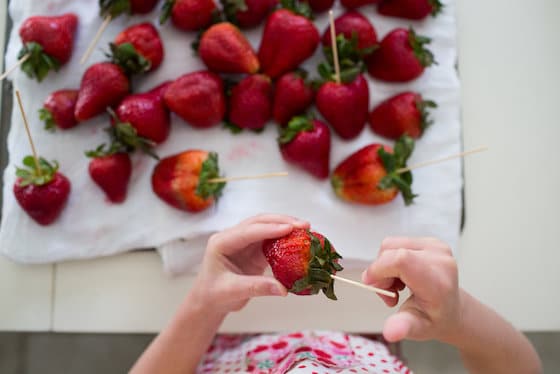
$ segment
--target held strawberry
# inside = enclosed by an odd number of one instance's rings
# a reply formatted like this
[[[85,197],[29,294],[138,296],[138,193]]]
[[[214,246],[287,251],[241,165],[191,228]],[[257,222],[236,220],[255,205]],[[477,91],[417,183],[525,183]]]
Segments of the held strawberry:
[[[41,157],[38,161],[39,167],[38,169],[33,156],[26,156],[23,161],[25,168],[18,168],[16,171],[17,178],[13,188],[14,195],[19,204],[28,215],[40,225],[48,225],[54,222],[58,218],[66,204],[71,190],[71,185],[69,181],[62,173],[58,172],[58,162],[50,163]]]
[[[371,144],[359,150],[340,163],[331,176],[331,183],[336,196],[348,202],[369,205],[378,205],[387,203],[395,199],[400,190],[406,205],[411,205],[416,196],[412,191],[411,187],[413,178],[411,171],[400,173],[399,169],[406,167],[406,163],[414,148],[414,139],[403,135],[395,144],[394,150],[387,146],[379,144]]]
[[[263,241],[263,252],[269,264],[276,279],[282,283],[290,292],[299,295],[311,295],[318,294],[321,290],[329,299],[337,300],[334,290],[334,281],[331,276],[344,269],[338,262],[341,257],[326,237],[318,233],[302,229],[296,229],[287,236],[277,239]]]
[[[100,13],[104,17],[110,15],[113,19],[122,14],[146,14],[152,11],[158,2],[160,0],[99,0]]]
[[[150,23],[141,23],[129,27],[119,33],[114,40],[115,47],[111,46],[112,50],[117,49],[123,45],[130,44],[138,56],[126,57],[135,61],[140,60],[140,57],[149,62],[149,67],[145,70],[150,71],[157,69],[163,60],[164,54],[163,44],[157,29]]]
[[[426,44],[430,43],[431,39],[423,36],[417,35],[412,28],[408,30],[402,28],[398,28],[389,33],[381,42],[380,47],[367,59],[368,71],[373,77],[384,81],[393,82],[406,82],[418,78],[424,71],[428,67],[436,63],[433,54],[426,48]]]
[[[91,178],[103,191],[111,203],[122,203],[126,200],[128,186],[132,172],[132,165],[129,154],[125,152],[119,151],[118,147],[112,147],[105,151],[105,145],[101,145],[95,150],[86,152],[86,156],[92,158],[89,164],[88,170]]]
[[[212,22],[217,10],[214,0],[165,0],[160,17],[160,24],[164,24],[170,17],[174,26],[185,31],[197,31],[208,27]]]
[[[51,70],[58,71],[60,67],[68,62],[72,55],[74,44],[75,34],[79,20],[75,14],[70,13],[59,16],[35,16],[27,18],[20,28],[19,33],[23,46],[18,55],[18,59],[21,59],[28,55],[29,56],[26,61],[22,63],[21,68],[30,78],[35,79],[40,82],[44,79]]]
[[[434,17],[440,13],[443,7],[443,5],[440,0],[380,0],[377,9],[380,14],[388,16],[417,20],[422,20],[431,14]]]
[[[56,127],[63,129],[68,129],[76,126],[78,122],[75,118],[74,113],[78,94],[78,90],[60,90],[52,93],[48,96],[39,112],[39,119],[45,123],[45,130],[54,131]]]
[[[434,122],[429,118],[429,108],[436,108],[437,104],[432,101],[423,99],[421,95],[413,92],[406,92],[390,98],[383,102],[371,112],[369,120],[372,130],[378,134],[391,139],[397,139],[403,135],[407,135],[416,139],[420,137],[428,126]]]
[[[178,209],[194,213],[202,211],[213,205],[221,195],[226,183],[209,183],[209,179],[220,178],[218,162],[218,157],[217,153],[198,150],[190,150],[163,159],[157,164],[152,175],[152,188],[155,194],[166,203]]]
[[[278,0],[220,0],[226,19],[230,22],[237,25],[242,28],[252,28],[261,24],[268,15],[278,4]]]
[[[164,100],[167,107],[192,126],[198,128],[207,128],[218,124],[224,119],[226,108],[223,82],[219,75],[206,71],[200,71],[183,75],[171,83],[165,91]]]
[[[242,129],[259,130],[263,128],[270,119],[272,114],[272,84],[271,79],[264,75],[258,74],[256,75],[251,75],[245,78],[232,88],[229,103],[229,120],[230,124]]]
[[[312,56],[318,45],[320,40],[319,32],[313,23],[307,18],[311,16],[311,12],[307,3],[300,3],[295,0],[282,0],[281,3],[285,9],[280,9],[271,14],[267,19],[258,53],[258,57],[261,64],[261,68],[263,73],[274,79],[287,72],[294,70],[307,59]]]
[[[212,26],[202,34],[198,47],[198,52],[201,58],[209,70],[219,73],[242,73],[253,74],[257,72],[260,67],[258,59],[252,47],[248,41],[238,28],[229,22],[222,22]]]
[[[341,0],[341,4],[348,9],[353,9],[361,7],[366,5],[373,4],[377,3],[378,0]]]
[[[286,128],[282,128],[278,141],[283,158],[288,162],[300,167],[319,179],[325,179],[329,177],[329,172],[331,141],[330,131],[327,125],[318,120],[303,116],[292,118]]]
[[[311,85],[306,80],[308,73],[302,69],[296,71],[287,73],[281,76],[276,82],[273,101],[273,117],[276,122],[284,127],[292,118],[305,112],[313,103],[314,94]]]

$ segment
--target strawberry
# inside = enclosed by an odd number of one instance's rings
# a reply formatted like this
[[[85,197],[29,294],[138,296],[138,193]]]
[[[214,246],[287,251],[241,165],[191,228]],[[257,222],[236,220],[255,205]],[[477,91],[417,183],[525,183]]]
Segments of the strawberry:
[[[217,153],[198,150],[189,150],[179,154],[162,159],[156,166],[152,175],[152,189],[158,197],[173,207],[193,213],[202,211],[213,205],[221,195],[226,183],[208,183],[209,179],[220,178]]]
[[[160,18],[160,24],[164,24],[170,17],[174,26],[182,30],[189,31],[197,31],[205,28],[211,24],[217,10],[214,0],[165,0]]]
[[[350,76],[345,79],[340,83],[330,81],[323,84],[319,89],[316,95],[316,104],[317,108],[324,118],[330,123],[337,134],[342,138],[346,140],[356,138],[361,132],[366,124],[369,112],[369,90],[367,81],[361,73],[354,77]]]
[[[224,119],[226,109],[223,80],[217,75],[207,71],[200,71],[183,75],[171,83],[165,91],[164,98],[165,103],[168,108],[194,127],[201,128],[207,128],[215,125],[219,123]]]
[[[248,76],[235,85],[231,91],[229,103],[229,122],[237,127],[255,130],[259,130],[263,128],[270,119],[272,114],[272,84],[270,78],[264,75],[257,74]]]
[[[406,205],[411,205],[415,196],[411,190],[412,178],[411,172],[400,173],[399,169],[406,167],[406,163],[414,148],[414,139],[403,135],[395,144],[394,151],[390,147],[379,144],[372,144],[364,147],[347,158],[337,166],[331,177],[331,184],[337,196],[345,201],[368,205],[377,205],[390,202],[401,192]]]
[[[57,127],[61,129],[68,129],[78,125],[74,115],[74,111],[78,94],[78,90],[64,89],[66,90],[59,90],[52,93],[48,96],[39,112],[39,116],[40,120],[45,122],[45,130],[53,131]]]
[[[281,76],[277,81],[274,93],[273,106],[273,116],[276,122],[281,125],[286,125],[290,119],[297,115],[304,113],[313,102],[314,95],[311,86],[306,82],[307,72],[301,70],[293,72],[289,72]]]
[[[163,43],[157,30],[151,23],[141,23],[129,27],[119,33],[114,40],[114,45],[118,47],[124,44],[130,44],[137,54],[149,62],[150,66],[147,70],[150,71],[157,69],[163,60],[164,54]]]
[[[264,29],[258,55],[261,66],[262,72],[272,78],[276,78],[285,73],[294,70],[302,63],[313,54],[319,44],[320,38],[318,30],[313,23],[307,17],[311,16],[310,9],[306,3],[300,3],[295,0],[282,0],[281,3],[286,9],[280,9],[271,14],[268,18]]]
[[[61,173],[57,171],[59,166],[57,162],[50,163],[44,159],[40,158],[37,166],[33,156],[27,156],[23,159],[23,163],[26,168],[18,168],[16,172],[17,179],[13,187],[13,191],[16,199],[24,211],[33,219],[41,225],[48,225],[54,222],[59,216],[66,204],[71,188],[69,180]]]
[[[288,162],[299,166],[319,179],[326,179],[329,175],[330,152],[331,146],[331,137],[329,128],[321,121],[303,116],[299,116],[292,119],[285,128],[282,129],[278,141],[283,158]]]
[[[276,279],[282,283],[290,292],[299,295],[307,295],[316,294],[322,291],[330,299],[337,300],[334,291],[334,281],[331,276],[344,269],[338,262],[342,257],[338,254],[327,238],[317,232],[301,229],[296,229],[286,236],[278,239],[264,240],[263,245],[263,252],[269,264]]]
[[[146,138],[158,144],[164,142],[168,137],[171,129],[170,114],[164,104],[163,95],[167,87],[171,84],[167,82],[145,93],[135,94],[125,97],[117,107],[115,111],[120,121],[130,123],[136,130],[139,136]]]
[[[198,52],[201,58],[209,70],[219,73],[244,73],[251,74],[256,73],[259,69],[259,62],[252,47],[245,37],[237,27],[228,22],[222,22],[212,26],[202,34],[198,48]]]
[[[368,49],[368,53],[377,46],[378,43],[376,31],[371,22],[358,11],[349,11],[335,19],[335,25],[336,35],[344,35],[346,39],[351,40],[355,36],[357,39],[357,48],[360,50]],[[322,44],[326,47],[331,47],[331,36],[330,27],[327,27],[322,37]]]
[[[435,17],[441,12],[443,5],[440,0],[380,0],[377,10],[381,14],[388,16],[417,20],[421,20],[425,18],[430,14]]]
[[[428,100],[424,100],[420,94],[410,92],[406,92],[390,98],[383,102],[372,111],[369,119],[372,130],[377,133],[385,137],[392,139],[397,139],[405,134],[416,139],[420,137],[424,131],[432,122],[429,117],[428,108],[434,108],[438,106],[435,102]]]
[[[102,113],[109,107],[116,105],[129,93],[130,87],[129,79],[122,68],[115,64],[109,62],[95,63],[87,69],[82,78],[75,109],[75,118],[80,122],[85,121]]]
[[[132,172],[132,164],[128,153],[116,151],[111,149],[106,151],[103,144],[95,150],[86,152],[87,156],[92,158],[89,164],[88,170],[91,178],[103,191],[111,203],[122,203],[126,198],[128,186]]]
[[[327,11],[328,10],[332,8],[334,3],[334,0],[305,0],[309,5],[313,11],[318,13]]]
[[[371,4],[375,4],[378,0],[341,0],[341,4],[348,9],[353,9],[367,5]]]
[[[252,28],[258,26],[278,4],[278,0],[220,0],[227,20],[237,25],[242,28]]]
[[[432,41],[429,38],[417,35],[412,28],[408,30],[402,28],[398,28],[389,33],[381,42],[380,47],[367,59],[368,69],[369,73],[375,78],[386,81],[393,82],[406,82],[414,79],[420,76],[426,68],[435,63],[434,55],[424,46]]]
[[[152,11],[154,7],[155,7],[159,0],[99,0],[100,11],[101,15],[105,17],[110,15],[114,18],[124,13],[127,14],[146,14]]]
[[[33,16],[25,20],[19,30],[19,34],[21,38],[23,46],[18,55],[19,59],[29,56],[26,61],[22,63],[21,68],[30,78],[36,79],[40,82],[46,77],[50,70],[58,71],[60,67],[68,62],[72,55],[74,44],[75,34],[78,23],[78,18],[75,14],[69,13],[59,16]]]

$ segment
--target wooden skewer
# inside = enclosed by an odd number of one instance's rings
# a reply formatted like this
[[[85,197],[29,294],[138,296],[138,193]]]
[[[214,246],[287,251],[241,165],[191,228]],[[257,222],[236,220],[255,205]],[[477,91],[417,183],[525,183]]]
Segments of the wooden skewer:
[[[8,69],[1,75],[0,76],[0,81],[2,81],[4,79],[16,69],[29,59],[31,55],[28,53],[22,57],[12,66]]]
[[[398,169],[395,173],[400,174],[420,168],[440,163],[454,159],[463,157],[488,150],[488,147],[484,146],[478,148],[467,151],[454,155],[445,157],[440,159],[428,161],[403,168]]]
[[[249,176],[229,177],[208,179],[210,180],[206,181],[209,183],[221,183],[228,182],[245,180],[262,179],[277,177],[281,177],[288,176],[288,172],[277,172],[275,173],[271,173]]]
[[[336,33],[334,21],[333,11],[331,9],[329,12],[330,30],[332,50],[333,55],[333,59],[335,70],[335,80],[337,84],[341,84],[340,71],[340,67],[339,63],[337,46],[336,39]]]
[[[334,275],[331,275],[331,278],[342,282],[374,292],[383,295],[394,298],[398,297],[396,296],[398,295],[394,292],[389,291],[382,289],[381,289],[358,282],[338,276]]]
[[[103,22],[99,28],[97,32],[80,61],[80,64],[84,64],[89,58],[94,49],[103,33],[111,21],[113,17],[109,14],[104,18]]]
[[[39,160],[33,140],[31,134],[26,114],[24,110],[19,90],[16,90],[16,95],[18,103],[23,119],[28,138],[32,151],[38,174],[40,175],[42,174],[39,162]]]

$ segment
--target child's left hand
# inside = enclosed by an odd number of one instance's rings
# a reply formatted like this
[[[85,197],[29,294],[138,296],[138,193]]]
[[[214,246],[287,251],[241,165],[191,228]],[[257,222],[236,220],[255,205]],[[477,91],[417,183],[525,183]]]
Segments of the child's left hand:
[[[287,291],[283,285],[274,278],[263,276],[264,271],[268,265],[262,251],[262,242],[267,239],[273,239],[287,235],[295,228],[309,228],[309,223],[288,216],[265,214],[250,218],[230,228],[215,234],[209,239],[201,270],[193,287],[194,297],[208,309],[225,314],[229,312],[239,310],[245,306],[250,298],[260,296],[287,296]]]

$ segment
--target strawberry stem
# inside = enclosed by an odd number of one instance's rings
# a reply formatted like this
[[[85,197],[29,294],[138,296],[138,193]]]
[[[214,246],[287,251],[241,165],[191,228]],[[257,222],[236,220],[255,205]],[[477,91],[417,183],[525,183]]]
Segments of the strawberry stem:
[[[61,65],[57,59],[45,53],[43,47],[39,44],[35,42],[28,42],[23,46],[18,55],[18,60],[25,58],[26,55],[30,56],[21,64],[21,68],[29,78],[34,79],[41,83],[51,70],[58,71]]]
[[[296,116],[290,120],[286,127],[280,129],[280,135],[277,140],[280,145],[288,144],[294,140],[294,139],[300,132],[313,130],[313,118],[308,116]]]
[[[20,178],[18,184],[22,187],[33,184],[39,186],[45,185],[52,181],[60,165],[55,160],[51,163],[41,157],[36,164],[34,156],[28,155],[23,160],[24,167],[20,168],[16,168],[16,176]]]
[[[409,30],[409,43],[416,57],[420,63],[424,67],[428,67],[432,65],[437,63],[433,54],[430,50],[426,48],[426,45],[431,43],[431,38],[430,38],[416,34],[416,33],[412,27]]]
[[[139,53],[131,43],[125,43],[118,45],[110,42],[110,52],[105,55],[110,58],[111,62],[121,67],[128,76],[132,75],[144,73],[149,71],[152,63]]]
[[[418,197],[412,192],[412,188],[413,177],[410,171],[399,173],[399,169],[405,168],[406,164],[414,149],[414,141],[411,137],[404,135],[396,141],[394,148],[393,153],[387,153],[383,147],[378,149],[378,154],[383,164],[387,174],[379,183],[376,188],[383,190],[395,187],[399,189],[407,206],[411,205],[415,197]]]
[[[217,200],[221,195],[226,184],[225,182],[213,183],[208,182],[213,179],[220,178],[220,173],[218,159],[218,154],[214,152],[210,152],[206,160],[203,162],[199,176],[199,181],[196,190],[196,194],[202,198],[205,199],[212,197]]]

